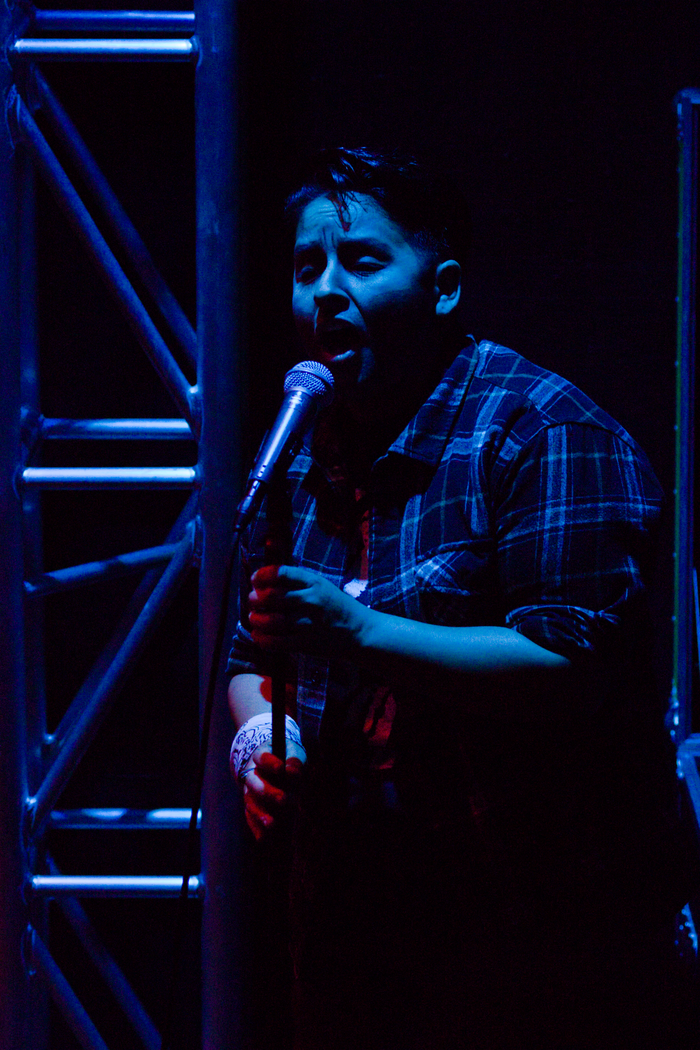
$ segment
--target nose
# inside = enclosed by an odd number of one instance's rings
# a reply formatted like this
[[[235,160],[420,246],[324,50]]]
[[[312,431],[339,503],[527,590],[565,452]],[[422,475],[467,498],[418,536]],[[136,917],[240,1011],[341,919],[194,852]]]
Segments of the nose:
[[[323,272],[319,277],[314,290],[314,300],[319,309],[327,309],[331,308],[342,309],[348,302],[348,297],[342,286],[342,277],[337,264],[334,260],[329,260]]]

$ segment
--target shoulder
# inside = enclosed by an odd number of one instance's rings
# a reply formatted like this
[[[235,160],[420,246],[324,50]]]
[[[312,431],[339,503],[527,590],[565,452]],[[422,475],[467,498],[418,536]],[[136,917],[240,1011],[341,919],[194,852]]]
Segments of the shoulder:
[[[474,393],[491,400],[494,406],[500,401],[506,410],[513,411],[517,406],[521,413],[530,412],[533,423],[548,426],[569,423],[580,423],[608,430],[624,441],[636,444],[626,430],[607,413],[596,405],[586,394],[565,378],[526,359],[511,349],[489,341],[482,341],[477,348],[478,355],[474,375]]]
[[[627,430],[582,391],[567,379],[526,359],[511,349],[489,341],[482,341],[477,348],[477,359],[467,400],[477,430],[501,431],[515,447],[540,439],[552,428],[565,428],[572,435],[587,433],[587,440],[606,446],[625,446],[626,452],[646,463],[646,455]]]
[[[453,447],[477,464],[481,476],[490,478],[494,485],[510,485],[515,476],[557,476],[582,479],[578,484],[637,490],[643,493],[643,502],[658,506],[663,500],[661,489],[645,453],[625,428],[567,379],[526,359],[511,349],[489,341],[481,341],[476,349],[476,358],[457,426],[453,433]]]

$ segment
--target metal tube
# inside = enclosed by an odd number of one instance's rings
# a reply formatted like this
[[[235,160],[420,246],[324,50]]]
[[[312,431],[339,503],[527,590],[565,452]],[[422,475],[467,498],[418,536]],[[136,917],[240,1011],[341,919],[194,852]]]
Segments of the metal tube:
[[[103,468],[91,467],[87,468],[75,467],[68,468],[56,467],[26,467],[21,474],[23,484],[28,487],[48,489],[84,489],[89,488],[94,490],[117,489],[150,489],[155,488],[172,489],[191,488],[197,480],[196,467],[123,467]]]
[[[11,55],[23,60],[84,61],[156,61],[189,62],[197,58],[197,45],[195,39],[59,39],[19,38],[9,49]]]
[[[47,985],[52,997],[80,1043],[84,1050],[110,1050],[107,1046],[43,942],[35,931],[30,931],[31,941],[31,958],[36,969]]]
[[[22,509],[12,478],[21,457],[20,413],[21,403],[21,351],[24,334],[20,310],[21,296],[20,280],[23,232],[19,204],[21,197],[21,172],[5,119],[0,119],[0,330],[2,337],[0,360],[0,547],[0,698],[0,859],[0,1050],[19,1050],[32,1044],[30,984],[22,952],[23,934],[29,918],[22,887],[27,871],[27,858],[21,832],[22,805],[27,793],[27,748],[25,710],[24,644],[21,581],[23,572]],[[13,31],[11,10],[4,4],[0,8],[0,41],[9,39]],[[11,83],[11,71],[5,63],[0,63],[0,97],[5,97]]]
[[[120,967],[109,953],[79,901],[73,898],[61,896],[58,900],[61,910],[75,932],[84,949],[128,1018],[147,1050],[159,1050],[161,1043],[160,1036],[153,1022],[129,983]],[[59,874],[53,861],[48,857],[50,874]]]
[[[25,593],[30,597],[63,591],[88,584],[114,578],[136,571],[146,569],[171,559],[177,550],[177,544],[167,544],[160,546],[129,553],[99,562],[88,563],[44,574],[24,583]]]
[[[85,144],[75,126],[39,70],[34,67],[32,77],[42,109],[83,181],[88,185],[96,198],[114,236],[127,254],[140,278],[191,364],[196,364],[196,336],[193,328],[156,266],[147,248]]]
[[[34,894],[41,897],[57,898],[61,896],[139,898],[178,898],[182,883],[182,876],[167,876],[47,875],[34,875],[31,879],[31,889]],[[204,893],[204,882],[199,876],[191,876],[188,885],[188,897],[202,897]]]
[[[24,151],[19,150],[21,217],[21,240],[22,266],[20,278],[20,308],[22,312],[21,368],[22,432],[26,433],[25,420],[40,418],[39,357],[38,348],[35,195],[35,174],[30,160]],[[44,604],[24,602],[24,639],[26,734],[27,781],[30,786],[38,784],[44,772],[43,746],[47,735],[45,661]],[[42,497],[39,491],[25,490],[19,493],[22,505],[24,543],[23,575],[37,578],[43,571]],[[27,1039],[28,1044],[39,1048],[49,1046],[49,1004],[46,989],[37,981],[32,981],[30,986],[35,993],[28,1013],[34,1030]],[[31,909],[30,921],[41,937],[48,933],[48,906],[42,905]],[[36,863],[43,855],[43,843],[29,843],[32,861]],[[24,455],[29,454],[29,440]]]
[[[99,32],[104,33],[143,32],[193,33],[195,28],[194,12],[176,11],[98,11],[44,10],[36,9],[33,14],[32,25],[33,31],[58,32]]]
[[[75,720],[68,733],[61,736],[61,746],[35,797],[28,802],[28,815],[35,834],[47,818],[56,801],[96,733],[146,642],[179,588],[192,563],[193,545],[193,530],[190,526],[184,540],[144,606],[138,618],[91,696],[87,698],[81,716]]]
[[[146,811],[117,808],[110,809],[89,809],[62,811],[52,811],[48,823],[50,827],[59,829],[82,830],[186,830],[189,826],[191,810],[187,809],[163,809]],[[201,826],[201,811],[198,815],[198,826]]]
[[[698,107],[700,103],[700,92],[690,90],[681,92],[677,98],[680,155],[678,276],[676,411],[675,552],[674,579],[674,671],[671,706],[676,744],[682,743],[691,731],[692,720],[691,703],[692,698],[694,609],[692,574],[694,559],[694,426],[696,318],[695,314],[697,254]]]
[[[192,439],[193,435],[186,420],[165,419],[96,419],[92,420],[42,419],[40,427],[40,438],[55,440],[64,439],[75,440],[112,440],[116,439],[135,440],[175,440]]]
[[[195,7],[200,54],[196,72],[197,236],[199,382],[202,393],[202,414],[200,511],[203,524],[203,556],[200,574],[200,696],[204,699],[216,636],[224,569],[231,543],[231,526],[243,478],[242,450],[245,365],[240,320],[236,312],[241,299],[238,120],[236,90],[237,8],[235,0],[197,0]],[[249,991],[245,985],[247,945],[243,930],[248,911],[241,858],[243,829],[238,798],[232,789],[228,767],[231,727],[224,695],[225,678],[219,669],[219,687],[214,701],[203,801],[202,868],[208,889],[203,910],[202,951],[203,987],[203,1044],[209,1050],[232,1050],[248,1044],[243,1010]]]
[[[35,174],[28,156],[23,152],[17,159],[19,172],[20,250],[19,304],[21,333],[20,384],[23,420],[29,417],[38,418],[40,393],[39,386],[35,190]],[[28,785],[36,785],[43,775],[44,767],[42,750],[46,734],[46,703],[44,609],[41,603],[24,603],[24,640],[26,739],[24,744]],[[26,490],[21,493],[24,543],[24,575],[39,575],[43,569],[42,502],[40,493]],[[49,1001],[46,987],[31,975],[29,985],[30,1001],[27,1013],[30,1031],[25,1034],[26,1044],[40,1048],[47,1047],[49,1040]],[[48,930],[48,905],[40,902],[31,908],[30,921],[41,937]],[[42,856],[42,843],[30,843],[33,860]]]
[[[192,426],[194,420],[195,400],[191,389],[160,334],[76,191],[19,95],[15,91],[8,110],[19,133],[57,200],[107,285],[113,293],[133,331],[157,371],[178,408]]]

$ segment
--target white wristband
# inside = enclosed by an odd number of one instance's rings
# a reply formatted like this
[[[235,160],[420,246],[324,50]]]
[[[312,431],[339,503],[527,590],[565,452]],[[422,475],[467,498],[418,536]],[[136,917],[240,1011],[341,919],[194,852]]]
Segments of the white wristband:
[[[253,753],[264,743],[272,739],[272,714],[263,714],[254,716],[248,720],[240,727],[233,740],[230,756],[231,765],[235,776],[240,779]],[[301,740],[301,735],[298,725],[290,716],[285,715],[285,734],[286,738],[297,744],[304,750]]]

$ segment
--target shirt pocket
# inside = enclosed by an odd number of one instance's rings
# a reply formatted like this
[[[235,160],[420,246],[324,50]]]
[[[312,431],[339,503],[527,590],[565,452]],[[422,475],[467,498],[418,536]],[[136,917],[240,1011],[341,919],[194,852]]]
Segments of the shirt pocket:
[[[496,603],[494,599],[496,585],[493,560],[490,556],[490,544],[470,545],[460,543],[444,546],[417,558],[414,575],[416,607],[412,617],[431,623],[459,626],[468,626],[486,622],[484,618],[487,609],[492,610]],[[494,621],[492,611],[490,623]]]

